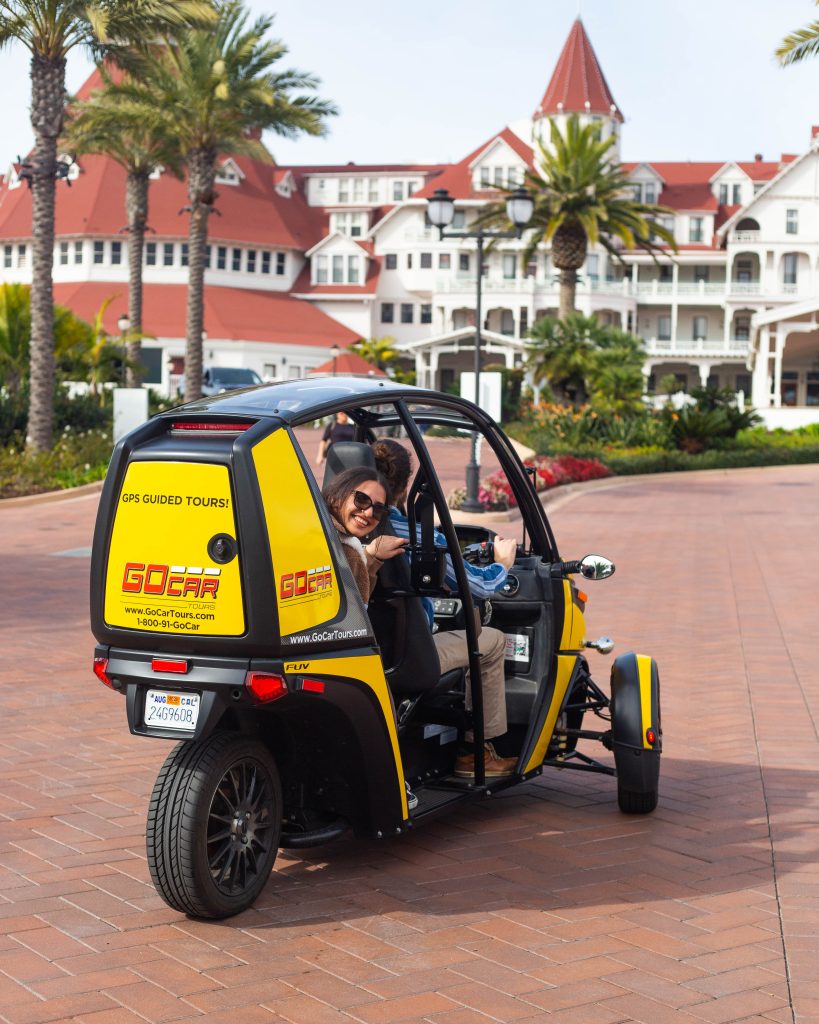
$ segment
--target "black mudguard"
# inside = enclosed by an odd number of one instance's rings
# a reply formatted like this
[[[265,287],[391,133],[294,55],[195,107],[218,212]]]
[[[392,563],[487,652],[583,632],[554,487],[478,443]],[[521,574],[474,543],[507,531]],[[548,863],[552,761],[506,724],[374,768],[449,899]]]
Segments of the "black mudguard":
[[[634,793],[643,794],[657,791],[658,786],[662,740],[660,710],[659,675],[656,662],[648,657],[629,652],[615,659],[611,674],[611,704],[612,742],[619,788]],[[650,733],[655,741],[650,743]]]

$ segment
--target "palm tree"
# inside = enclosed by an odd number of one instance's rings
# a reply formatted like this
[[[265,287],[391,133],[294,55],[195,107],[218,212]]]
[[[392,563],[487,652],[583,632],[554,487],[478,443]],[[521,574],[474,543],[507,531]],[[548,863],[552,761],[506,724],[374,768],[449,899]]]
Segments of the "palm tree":
[[[188,170],[189,228],[189,265],[185,371],[185,397],[188,402],[201,396],[204,270],[209,216],[215,209],[217,161],[220,154],[238,154],[271,160],[258,137],[259,130],[268,129],[288,138],[303,132],[316,136],[326,132],[326,118],[337,112],[331,104],[299,90],[312,90],[319,84],[313,76],[293,70],[273,71],[273,67],[288,51],[280,41],[265,38],[274,21],[272,16],[262,16],[251,22],[240,0],[221,0],[217,4],[219,18],[215,28],[184,30],[151,55],[150,80],[156,83],[166,111],[176,125],[180,147]],[[136,103],[152,103],[137,85],[127,92]]]
[[[350,350],[356,353],[373,366],[385,372],[393,368],[395,364],[400,358],[400,354],[396,348],[396,338],[389,336],[384,336],[377,338],[361,339],[350,346]]]
[[[775,52],[775,55],[783,66],[800,62],[819,53],[819,20],[815,20],[805,27],[797,30],[793,33],[785,37]],[[814,1],[819,5],[819,0]]]
[[[633,185],[612,158],[613,136],[601,140],[599,125],[592,123],[582,125],[578,115],[571,115],[563,133],[553,119],[550,123],[551,146],[538,142],[537,168],[526,172],[525,184],[535,200],[534,213],[527,228],[528,238],[522,259],[525,266],[531,260],[541,243],[551,243],[552,264],[560,271],[559,319],[564,320],[575,308],[577,270],[584,264],[589,245],[600,244],[615,260],[623,262],[617,240],[627,249],[637,248],[652,253],[663,251],[665,245],[676,248],[673,233],[656,219],[674,212],[660,205],[643,203],[633,198]],[[490,205],[477,219],[477,224],[511,226],[506,215],[504,201]]]
[[[170,31],[196,17],[207,18],[211,5],[204,0],[0,0],[0,48],[16,40],[31,53],[31,120],[35,141],[30,170],[33,245],[31,306],[32,318],[30,392],[27,445],[33,452],[46,451],[51,445],[54,399],[53,265],[55,187],[58,168],[57,143],[63,128],[65,102],[65,70],[67,53],[81,45],[98,58],[121,53],[128,40],[149,40],[156,31]]]
[[[135,104],[119,93],[118,85],[104,67],[100,66],[103,88],[85,101],[73,105],[68,112],[66,142],[76,152],[107,155],[126,170],[126,192],[125,205],[127,222],[129,279],[128,296],[128,314],[130,325],[126,333],[127,357],[126,384],[130,387],[140,387],[144,368],[140,365],[143,309],[142,276],[144,245],[148,221],[150,175],[158,166],[182,178],[183,166],[175,127],[150,80],[141,80],[142,96],[154,98],[153,104]]]

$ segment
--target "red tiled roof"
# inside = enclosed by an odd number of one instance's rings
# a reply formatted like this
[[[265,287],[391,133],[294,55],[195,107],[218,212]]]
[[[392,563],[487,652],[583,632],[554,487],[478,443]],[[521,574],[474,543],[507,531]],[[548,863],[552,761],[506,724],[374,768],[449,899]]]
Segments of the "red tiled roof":
[[[309,303],[287,293],[209,286],[204,290],[205,326],[211,340],[258,341],[323,348],[336,344],[345,348],[360,337]],[[55,302],[67,307],[86,320],[92,320],[105,300],[117,296],[105,312],[104,325],[109,334],[118,335],[117,319],[127,307],[127,285],[107,282],[83,282],[79,283],[59,283],[54,286]],[[144,284],[143,289],[143,327],[146,334],[164,338],[185,338],[187,287],[183,285]]]
[[[437,188],[446,188],[453,197],[463,199],[485,199],[493,197],[493,190],[484,189],[477,191],[473,189],[471,165],[496,139],[503,139],[531,170],[534,165],[534,153],[531,147],[526,144],[508,126],[485,142],[459,162],[448,166],[440,173],[414,194],[412,198],[429,198]]]
[[[310,266],[306,264],[291,288],[292,295],[374,295],[377,289],[378,280],[382,267],[382,257],[371,257],[368,261],[366,277],[362,284],[335,284],[331,283],[313,284],[311,280]],[[373,243],[360,243],[363,248]]]
[[[536,115],[551,115],[559,113],[593,113],[609,115],[613,113],[618,122],[624,120],[613,98],[597,58],[581,20],[576,18],[559,58]]]
[[[335,360],[331,359],[310,371],[314,375],[330,373],[384,377],[388,376],[383,371],[373,366],[356,353],[346,352],[340,354]]]
[[[239,185],[217,185],[216,208],[222,215],[209,218],[209,235],[213,240],[306,250],[322,237],[326,229],[326,215],[323,210],[309,207],[299,192],[286,199],[275,190],[272,164],[244,157],[232,156],[245,176]],[[125,202],[125,171],[111,158],[87,155],[78,158],[81,173],[69,188],[67,183],[57,183],[56,236],[117,236],[126,223]],[[179,213],[188,203],[185,183],[164,172],[158,180],[151,181],[149,195],[149,224],[159,237],[186,238],[188,229],[188,217]],[[28,187],[22,186],[14,189],[0,188],[0,238],[31,238],[31,195]]]

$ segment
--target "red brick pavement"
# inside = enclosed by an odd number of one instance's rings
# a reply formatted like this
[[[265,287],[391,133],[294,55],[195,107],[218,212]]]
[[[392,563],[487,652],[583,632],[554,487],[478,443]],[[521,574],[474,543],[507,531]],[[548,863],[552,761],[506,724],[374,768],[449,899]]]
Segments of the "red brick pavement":
[[[565,1024],[775,1022],[819,1023],[819,793],[816,725],[819,708],[814,616],[819,496],[819,466],[646,479],[585,494],[560,507],[553,516],[564,556],[600,550],[617,562],[617,576],[594,587],[589,608],[590,629],[657,656],[663,680],[665,747],[659,809],[647,819],[620,815],[610,778],[555,773],[382,844],[346,839],[300,856],[284,852],[255,908],[221,924],[189,921],[165,907],[150,885],[144,850],[144,817],[149,791],[169,744],[129,736],[122,699],[103,688],[90,673],[92,642],[87,623],[87,558],[54,556],[90,544],[95,496],[30,507],[0,507],[5,552],[0,562],[0,635],[5,653],[0,678],[0,1017],[11,1024],[231,1021],[306,1024],[476,1024],[489,1021]]]

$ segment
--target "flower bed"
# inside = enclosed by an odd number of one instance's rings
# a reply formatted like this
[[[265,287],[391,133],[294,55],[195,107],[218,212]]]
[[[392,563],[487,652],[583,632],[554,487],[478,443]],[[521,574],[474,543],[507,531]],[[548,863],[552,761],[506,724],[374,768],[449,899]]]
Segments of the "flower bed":
[[[603,478],[612,475],[612,471],[596,459],[577,458],[571,455],[549,456],[537,455],[523,463],[528,467],[534,467],[533,479],[537,493],[565,484]],[[517,502],[505,474],[499,471],[481,480],[478,499],[488,511],[503,511],[517,507]],[[460,509],[466,494],[465,488],[459,487],[452,490],[448,496],[448,506],[453,509]]]

